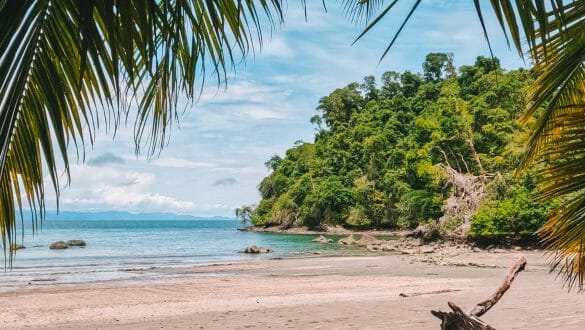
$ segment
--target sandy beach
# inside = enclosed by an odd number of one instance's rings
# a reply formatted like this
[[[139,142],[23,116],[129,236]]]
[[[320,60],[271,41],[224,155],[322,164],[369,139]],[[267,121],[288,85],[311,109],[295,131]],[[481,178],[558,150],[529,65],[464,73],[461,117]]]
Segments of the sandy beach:
[[[439,320],[430,315],[430,310],[448,310],[447,302],[451,301],[466,309],[489,296],[500,283],[509,266],[518,258],[518,251],[502,253],[463,253],[452,262],[473,262],[483,266],[434,265],[418,261],[416,256],[384,255],[323,257],[274,260],[174,269],[158,269],[160,277],[148,280],[131,280],[27,289],[0,294],[0,327],[14,329],[174,329],[179,328],[202,329],[284,329],[288,328],[317,329],[439,329]],[[585,295],[567,292],[553,274],[549,274],[545,259],[541,252],[522,252],[528,260],[527,268],[519,276],[499,303],[482,318],[497,329],[585,329]],[[402,298],[400,293],[416,295]],[[438,290],[450,291],[443,293],[429,293]]]

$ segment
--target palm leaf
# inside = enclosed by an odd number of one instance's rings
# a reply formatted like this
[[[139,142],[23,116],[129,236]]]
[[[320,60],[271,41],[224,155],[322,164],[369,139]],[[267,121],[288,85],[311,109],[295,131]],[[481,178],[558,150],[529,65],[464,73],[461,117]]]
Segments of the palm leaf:
[[[278,0],[243,1],[213,0],[81,0],[63,1],[41,0],[1,0],[0,6],[0,234],[6,260],[11,261],[12,253],[8,248],[16,238],[16,213],[28,205],[33,211],[33,227],[44,216],[45,176],[50,178],[54,192],[58,197],[61,186],[58,164],[63,163],[67,175],[65,184],[69,183],[67,149],[71,144],[82,153],[86,142],[93,143],[95,131],[101,126],[114,131],[122,121],[131,116],[135,118],[137,152],[146,146],[148,155],[152,155],[165,143],[172,121],[176,118],[179,94],[193,99],[204,82],[205,75],[210,70],[218,81],[223,81],[227,70],[262,42],[261,29],[266,26],[272,27],[282,20],[282,2]]]

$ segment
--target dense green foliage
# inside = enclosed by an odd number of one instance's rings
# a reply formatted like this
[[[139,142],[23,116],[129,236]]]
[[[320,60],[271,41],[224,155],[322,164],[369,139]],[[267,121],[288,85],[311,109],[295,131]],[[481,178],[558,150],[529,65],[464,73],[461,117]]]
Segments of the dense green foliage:
[[[519,124],[517,119],[523,106],[523,95],[532,78],[530,72],[522,69],[506,72],[501,69],[497,59],[478,57],[474,65],[454,68],[451,54],[434,53],[427,55],[422,76],[408,71],[401,73],[390,71],[383,74],[379,87],[372,76],[365,77],[363,84],[352,83],[322,98],[317,108],[319,114],[310,119],[316,126],[315,143],[298,143],[287,151],[284,159],[276,155],[265,164],[274,171],[258,185],[262,198],[252,219],[255,225],[272,225],[317,227],[322,224],[339,224],[350,227],[386,228],[411,227],[439,219],[443,213],[443,205],[453,188],[441,164],[449,166],[459,172],[500,178],[474,219],[473,229],[476,233],[533,231],[542,223],[544,211],[532,207],[533,181],[530,176],[516,179],[510,174],[517,167],[522,151],[521,138],[527,134],[529,123]],[[516,219],[507,224],[509,218]]]
[[[529,234],[534,232],[540,228],[546,219],[546,214],[550,209],[551,205],[538,203],[534,203],[534,191],[532,191],[525,185],[518,185],[504,186],[499,189],[492,187],[493,196],[482,204],[481,208],[472,217],[470,234],[482,236],[501,235],[510,235]]]

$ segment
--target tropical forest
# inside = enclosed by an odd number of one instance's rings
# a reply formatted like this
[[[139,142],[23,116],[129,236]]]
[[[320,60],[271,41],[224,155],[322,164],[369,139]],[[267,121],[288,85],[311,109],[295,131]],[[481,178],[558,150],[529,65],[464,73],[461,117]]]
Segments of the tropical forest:
[[[454,66],[454,55],[446,53],[429,53],[422,65],[422,73],[388,71],[378,78],[370,76],[333,91],[320,99],[316,109],[318,113],[309,120],[315,127],[314,142],[297,141],[283,156],[275,155],[265,163],[273,171],[258,184],[262,199],[251,217],[255,226],[306,226],[314,229],[324,225],[341,225],[345,227],[366,229],[430,227],[444,234],[456,231],[471,235],[515,235],[533,233],[543,224],[550,203],[539,203],[534,200],[538,178],[530,168],[523,165],[523,144],[534,121],[531,117],[522,118],[527,88],[533,81],[533,72],[523,69],[506,71],[502,69],[497,58],[478,57],[473,65]]]

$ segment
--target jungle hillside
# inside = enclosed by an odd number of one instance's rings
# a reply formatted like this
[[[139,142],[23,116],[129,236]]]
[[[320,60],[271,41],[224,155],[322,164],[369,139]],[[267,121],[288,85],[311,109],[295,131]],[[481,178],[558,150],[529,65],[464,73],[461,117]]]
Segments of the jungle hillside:
[[[318,113],[309,120],[315,127],[314,142],[297,141],[283,156],[275,155],[265,163],[272,172],[259,183],[261,200],[248,217],[254,226],[277,226],[284,228],[304,226],[315,229],[327,225],[337,225],[357,229],[390,229],[413,228],[423,225],[444,233],[458,233],[462,235],[514,235],[532,233],[545,222],[545,216],[551,205],[534,202],[538,178],[530,168],[519,171],[525,144],[534,118],[519,119],[525,104],[526,91],[534,79],[532,72],[525,69],[503,70],[497,58],[478,57],[473,65],[454,66],[453,55],[448,53],[429,53],[422,65],[422,73],[387,71],[378,79],[369,75],[360,83],[351,83],[321,98],[316,109]]]

